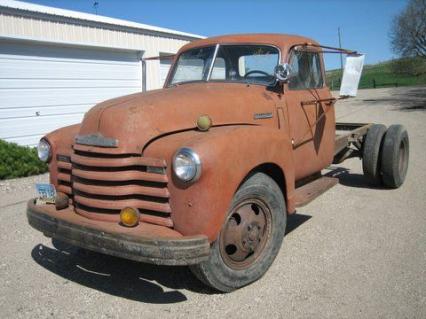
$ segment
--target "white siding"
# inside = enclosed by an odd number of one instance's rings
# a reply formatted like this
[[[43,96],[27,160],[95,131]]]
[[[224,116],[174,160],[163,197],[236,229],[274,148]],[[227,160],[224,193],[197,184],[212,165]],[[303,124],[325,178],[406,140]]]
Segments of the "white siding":
[[[20,16],[0,7],[0,37],[4,37],[18,39],[25,39],[83,46],[90,46],[141,51],[144,51],[144,57],[150,57],[159,56],[161,52],[168,52],[172,54],[176,53],[181,47],[195,38],[185,37],[169,34],[154,32],[143,30],[125,30],[117,26],[109,26],[101,24],[97,25],[86,21],[82,21],[71,23],[65,20],[61,21],[60,17],[55,17],[55,20],[42,19],[36,16]],[[152,60],[146,62],[147,72],[147,90],[162,88],[161,71],[160,64],[158,60]]]
[[[139,52],[118,51],[90,48],[81,48],[39,45],[32,43],[17,43],[0,41],[0,138],[12,142],[28,145],[34,145],[42,135],[60,127],[80,122],[84,113],[95,104],[106,99],[141,91],[142,87],[142,72]]]

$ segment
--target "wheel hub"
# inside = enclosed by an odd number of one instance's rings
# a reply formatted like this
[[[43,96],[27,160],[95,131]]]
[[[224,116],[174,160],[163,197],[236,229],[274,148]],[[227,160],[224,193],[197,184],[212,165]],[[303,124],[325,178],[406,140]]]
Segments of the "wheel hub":
[[[258,258],[266,244],[271,227],[271,213],[268,207],[261,200],[254,199],[244,201],[235,207],[230,214],[228,219],[221,233],[220,240],[220,247],[222,256],[226,264],[232,268],[237,269],[247,268]]]
[[[255,223],[251,223],[253,224],[248,225],[244,232],[242,240],[243,247],[247,250],[250,251],[254,251],[254,250],[257,246],[261,240],[262,235],[260,231],[261,231],[261,227]]]

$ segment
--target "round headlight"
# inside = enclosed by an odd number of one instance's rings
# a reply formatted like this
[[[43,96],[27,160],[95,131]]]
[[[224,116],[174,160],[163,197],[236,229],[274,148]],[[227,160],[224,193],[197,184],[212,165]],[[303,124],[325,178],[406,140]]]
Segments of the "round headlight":
[[[192,149],[188,148],[180,148],[176,153],[173,160],[173,167],[175,175],[182,181],[187,182],[194,181],[198,179],[201,173],[201,162],[199,156]]]
[[[51,154],[51,147],[49,143],[45,139],[41,139],[37,147],[38,156],[41,161],[46,162],[50,160]]]

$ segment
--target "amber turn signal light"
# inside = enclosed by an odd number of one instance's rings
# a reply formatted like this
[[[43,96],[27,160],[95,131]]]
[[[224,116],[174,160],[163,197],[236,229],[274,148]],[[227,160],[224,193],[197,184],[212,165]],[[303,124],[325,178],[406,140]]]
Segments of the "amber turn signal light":
[[[140,214],[138,209],[129,207],[128,207],[121,209],[120,215],[120,219],[121,223],[125,226],[130,227],[136,226],[139,222]]]

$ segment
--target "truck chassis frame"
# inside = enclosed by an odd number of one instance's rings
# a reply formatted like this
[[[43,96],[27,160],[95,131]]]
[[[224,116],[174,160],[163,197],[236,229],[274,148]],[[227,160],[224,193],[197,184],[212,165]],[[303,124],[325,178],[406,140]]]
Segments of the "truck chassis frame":
[[[353,157],[357,157],[362,158],[363,142],[367,133],[368,129],[374,124],[370,123],[348,123],[336,122],[336,128],[335,151],[334,156],[333,163],[336,164],[340,163],[349,158]]]

